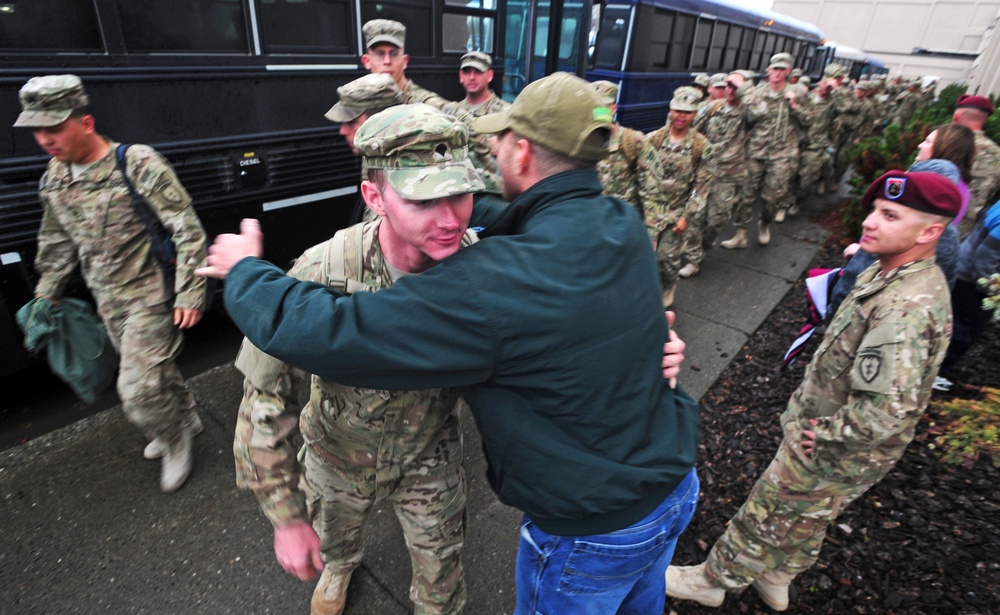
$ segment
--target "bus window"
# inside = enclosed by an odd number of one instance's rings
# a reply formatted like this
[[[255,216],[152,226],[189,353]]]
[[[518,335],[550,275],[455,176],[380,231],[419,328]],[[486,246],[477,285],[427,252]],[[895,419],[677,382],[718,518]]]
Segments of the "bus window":
[[[432,37],[435,30],[433,26],[432,0],[382,0],[378,2],[360,2],[361,9],[362,23],[375,19],[390,19],[402,23],[406,28],[405,52],[410,56],[434,57],[434,47],[432,43]]]
[[[747,28],[741,28],[743,32],[742,42],[740,46],[736,66],[744,69],[755,70],[759,67],[754,64],[753,48],[755,48],[757,36],[757,31]]]
[[[579,31],[579,21],[573,16],[564,16],[561,29],[558,60],[563,61],[571,61],[575,57]],[[535,58],[542,58],[547,57],[549,16],[539,16],[537,22],[535,44]]]
[[[724,63],[723,59],[725,54],[726,47],[726,43],[729,37],[730,25],[725,23],[717,23],[716,30],[712,45],[708,62],[708,67],[710,70],[717,71],[730,68],[733,65]]]
[[[469,51],[481,51],[489,54],[493,53],[494,26],[495,18],[451,13],[446,12],[443,16],[443,51],[463,53]]]
[[[242,3],[238,0],[120,0],[121,20],[127,51],[152,52],[181,51],[186,52],[235,52],[246,53],[248,49]]]
[[[630,17],[630,7],[610,6],[605,9],[598,36],[598,42],[596,64],[597,68],[604,68],[614,70],[625,70],[621,65],[626,53],[625,45],[627,40]]]
[[[695,16],[677,14],[675,20],[672,39],[669,46],[669,55],[667,59],[667,70],[689,70],[689,57],[695,30]]]
[[[708,68],[708,54],[714,26],[715,20],[699,19],[697,25],[694,40],[693,52],[690,67],[695,70],[703,70]]]
[[[633,70],[638,71],[662,71],[667,67],[670,47],[671,34],[673,30],[676,13],[669,11],[656,10],[652,17],[650,26],[646,26],[641,19],[637,19],[635,30],[638,38],[640,34],[646,34],[649,38],[649,43],[645,45],[637,44],[632,46],[635,59]]]
[[[353,55],[355,47],[351,44],[352,38],[349,26],[353,23],[350,4],[347,0],[261,0],[260,5],[262,41],[263,49],[270,53],[304,52],[349,55]]]
[[[20,49],[29,50],[98,51],[102,49],[102,42],[96,17],[92,3],[75,0],[32,0],[25,2],[0,2],[0,49],[9,50]]]
[[[745,62],[741,62],[739,55],[741,44],[741,37],[743,33],[743,28],[733,25],[729,27],[727,38],[720,43],[724,46],[724,51],[721,66],[723,70],[730,71],[736,69],[745,64]]]

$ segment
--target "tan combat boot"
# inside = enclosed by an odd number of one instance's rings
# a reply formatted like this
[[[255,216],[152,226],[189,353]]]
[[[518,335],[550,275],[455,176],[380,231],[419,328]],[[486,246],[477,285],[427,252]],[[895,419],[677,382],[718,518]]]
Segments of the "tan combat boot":
[[[748,243],[748,233],[747,229],[738,227],[736,230],[736,234],[730,239],[720,243],[721,247],[728,249],[742,249],[747,247]]]
[[[787,212],[788,216],[793,217],[797,215],[800,211],[800,206],[797,202],[790,207]]]
[[[144,450],[144,458],[151,460],[161,458],[166,452],[168,448],[168,443],[163,437],[157,437],[146,446]],[[192,411],[184,420],[184,427],[190,431],[192,436],[196,436],[203,432],[203,426],[197,413]]]
[[[789,605],[789,586],[796,576],[785,572],[772,570],[765,573],[754,581],[752,585],[763,602],[776,611],[785,611]]]
[[[777,223],[781,223],[785,220],[786,212],[786,208],[780,208],[775,214],[773,221]]]
[[[663,290],[662,296],[664,309],[672,306],[674,301],[676,285],[668,289]]]
[[[758,222],[758,243],[761,245],[768,245],[771,239],[770,234],[770,227],[769,223],[762,222]]]
[[[329,567],[325,567],[312,596],[310,615],[341,615],[345,607],[347,590],[353,571],[341,572],[335,572]]]
[[[815,190],[816,195],[821,196],[825,194],[826,190],[826,182],[821,180],[818,183]]]
[[[174,492],[182,486],[190,475],[193,463],[193,436],[190,430],[182,427],[180,435],[168,444],[161,461],[161,490],[166,493]]]
[[[706,574],[706,563],[695,566],[668,566],[665,576],[667,596],[678,599],[694,601],[709,607],[720,607],[725,600],[725,590],[717,586]]]
[[[700,269],[698,265],[694,263],[687,263],[678,273],[678,275],[683,278],[688,278],[699,273]]]

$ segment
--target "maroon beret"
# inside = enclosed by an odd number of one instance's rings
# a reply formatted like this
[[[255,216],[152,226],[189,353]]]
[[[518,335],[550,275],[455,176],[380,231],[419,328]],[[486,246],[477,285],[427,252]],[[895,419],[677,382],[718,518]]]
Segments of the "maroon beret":
[[[862,198],[862,205],[867,208],[871,206],[874,199],[879,198],[890,200],[920,211],[943,216],[954,217],[960,212],[962,199],[960,192],[953,181],[942,175],[930,172],[907,172],[895,170],[886,173],[873,182]]]
[[[957,108],[974,108],[984,112],[988,115],[992,115],[994,111],[994,106],[987,97],[975,95],[963,94],[957,99]]]

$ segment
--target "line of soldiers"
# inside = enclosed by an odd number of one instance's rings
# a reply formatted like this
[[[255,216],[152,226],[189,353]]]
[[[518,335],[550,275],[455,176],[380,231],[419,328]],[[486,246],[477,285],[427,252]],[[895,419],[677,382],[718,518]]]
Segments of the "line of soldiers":
[[[675,89],[666,125],[649,135],[615,124],[610,157],[598,166],[607,193],[632,203],[643,216],[659,258],[665,308],[673,304],[678,279],[698,274],[704,254],[716,244],[722,226],[731,218],[737,232],[719,245],[728,249],[743,249],[749,245],[749,229],[755,203],[759,200],[757,242],[764,247],[771,241],[771,225],[794,215],[811,192],[836,191],[849,164],[849,145],[875,133],[891,122],[906,123],[934,89],[920,90],[921,79],[886,81],[880,77],[860,80],[853,88],[844,84],[846,69],[840,64],[829,64],[814,89],[787,52],[771,56],[764,81],[754,86],[752,71],[696,75],[693,84]],[[615,111],[619,85],[601,80],[593,85]]]

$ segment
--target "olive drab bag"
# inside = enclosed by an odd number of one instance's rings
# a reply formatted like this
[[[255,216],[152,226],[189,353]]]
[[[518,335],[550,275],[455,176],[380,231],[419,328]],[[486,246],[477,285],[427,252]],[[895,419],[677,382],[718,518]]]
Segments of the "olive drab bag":
[[[68,384],[81,400],[90,404],[114,381],[119,361],[118,356],[101,321],[87,302],[73,298],[62,298],[56,305],[43,298],[36,298],[23,306],[16,312],[16,319],[25,336],[24,345],[30,352],[37,353],[43,348],[47,349],[47,359],[53,373]]]

